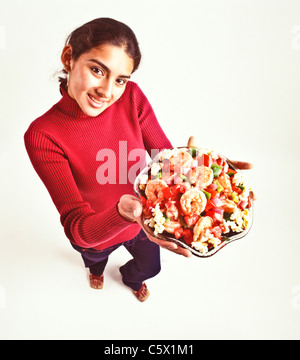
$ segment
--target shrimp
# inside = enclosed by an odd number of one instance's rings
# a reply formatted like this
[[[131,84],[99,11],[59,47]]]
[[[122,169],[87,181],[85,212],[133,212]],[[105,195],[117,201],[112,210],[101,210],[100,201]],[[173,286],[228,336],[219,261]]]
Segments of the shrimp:
[[[163,180],[159,179],[155,179],[153,180],[149,180],[149,181],[146,186],[145,192],[147,199],[148,199],[153,202],[155,202],[158,200],[163,200],[164,198],[163,189],[167,188],[168,187],[167,183]]]
[[[167,202],[166,201],[165,208],[166,206],[166,210],[165,214],[168,218],[176,220],[178,219],[179,213],[177,208],[175,204],[176,204],[176,202],[171,200]]]
[[[211,217],[207,216],[203,217],[202,217],[199,219],[194,227],[193,232],[193,241],[201,241],[201,238],[204,233],[206,229],[211,228],[213,225],[213,220]]]
[[[206,166],[202,165],[193,169],[189,172],[188,177],[192,184],[195,184],[199,189],[203,189],[210,185],[214,179],[213,170]]]
[[[223,200],[223,203],[222,208],[223,208],[225,212],[230,213],[234,212],[237,207],[237,206],[232,200],[226,199],[227,200]]]
[[[218,178],[218,181],[222,187],[223,187],[225,192],[232,193],[232,189],[229,175],[224,173],[225,174],[221,174]]]
[[[175,172],[180,172],[181,167],[185,167],[185,168],[190,166],[193,160],[193,158],[189,152],[188,153],[186,149],[178,149],[180,150],[170,157],[170,170],[175,171],[173,170],[178,170]]]
[[[170,220],[169,221],[165,221],[163,224],[165,231],[169,233],[174,234],[176,229],[180,228],[181,226],[181,225],[178,221]]]
[[[192,188],[188,190],[181,196],[180,200],[180,204],[184,215],[190,215],[194,214],[199,215],[203,212],[206,206],[206,201],[207,203],[206,197],[202,191],[196,188]]]

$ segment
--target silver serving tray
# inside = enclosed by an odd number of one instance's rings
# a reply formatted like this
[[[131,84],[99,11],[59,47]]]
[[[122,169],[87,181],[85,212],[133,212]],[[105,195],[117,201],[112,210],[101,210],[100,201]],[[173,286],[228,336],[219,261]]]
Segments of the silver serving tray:
[[[195,256],[203,258],[207,258],[212,256],[222,249],[227,245],[246,236],[249,232],[252,226],[253,220],[253,199],[250,198],[251,206],[248,210],[249,210],[249,221],[247,229],[241,232],[230,232],[221,238],[222,241],[221,244],[214,248],[211,248],[208,252],[204,254],[200,252],[194,248],[185,243],[183,240],[177,239],[170,234],[166,232],[159,234],[155,235],[153,230],[148,225],[144,224],[144,219],[142,214],[142,227],[144,231],[153,237],[158,239],[172,242],[185,249],[187,249]],[[143,175],[147,175],[153,163],[157,162],[158,154],[139,174],[136,178],[134,184],[134,191],[138,198],[141,194],[139,190],[140,179]],[[224,156],[220,154],[227,162],[230,168],[236,171],[242,170],[233,165],[231,161]],[[178,147],[178,149],[183,148],[188,148],[186,147]]]

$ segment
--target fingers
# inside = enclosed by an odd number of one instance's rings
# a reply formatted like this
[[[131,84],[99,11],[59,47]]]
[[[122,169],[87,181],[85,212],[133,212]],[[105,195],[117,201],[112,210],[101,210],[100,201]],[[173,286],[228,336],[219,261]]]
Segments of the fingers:
[[[179,255],[181,255],[188,258],[192,257],[192,253],[189,250],[181,248],[182,247],[178,247],[178,248],[173,250],[171,249],[167,249]]]
[[[142,213],[142,206],[140,202],[139,201],[135,201],[133,205],[133,214],[135,218],[140,218],[140,217]]]
[[[254,201],[258,199],[257,198],[256,194],[252,191],[250,191],[250,199]]]
[[[165,241],[157,239],[158,238],[149,237],[150,240],[156,243],[162,247],[163,248],[173,252],[179,255],[182,255],[186,257],[191,257],[192,255],[192,253],[188,250],[181,247],[174,243],[169,241]]]
[[[188,147],[196,147],[196,142],[194,136],[190,136],[188,140]]]
[[[118,205],[118,209],[119,213],[124,219],[135,222],[139,219],[142,213],[142,206],[139,199],[136,197],[132,195],[126,194],[121,197],[119,202]]]
[[[230,160],[231,163],[236,167],[242,170],[248,170],[253,168],[253,164],[252,163],[240,161]]]

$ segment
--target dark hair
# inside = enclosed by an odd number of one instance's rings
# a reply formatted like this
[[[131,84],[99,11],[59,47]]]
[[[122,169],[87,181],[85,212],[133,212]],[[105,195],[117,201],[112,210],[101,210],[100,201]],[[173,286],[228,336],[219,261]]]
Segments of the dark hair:
[[[96,47],[109,44],[114,46],[123,47],[128,56],[133,59],[134,65],[133,72],[137,70],[141,60],[141,53],[137,39],[133,31],[126,24],[110,18],[97,18],[81,26],[73,31],[68,37],[65,44],[66,45],[70,44],[72,47],[72,57],[75,61],[83,54]],[[66,85],[66,76],[60,76],[59,80],[62,85]],[[67,76],[67,71],[63,69],[61,72]]]

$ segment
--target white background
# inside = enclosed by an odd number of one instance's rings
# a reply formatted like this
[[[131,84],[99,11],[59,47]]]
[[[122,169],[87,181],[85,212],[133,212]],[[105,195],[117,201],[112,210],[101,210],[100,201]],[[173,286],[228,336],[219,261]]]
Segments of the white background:
[[[135,0],[37,1],[0,0],[0,74],[1,163],[0,270],[0,339],[300,339],[300,256],[299,227],[300,173],[299,169],[300,67],[300,3],[296,0],[185,0]],[[31,122],[51,107],[60,97],[57,81],[53,74],[61,69],[60,54],[67,35],[75,28],[90,20],[102,16],[115,18],[128,24],[137,34],[143,54],[143,62],[134,77],[149,99],[163,128],[175,147],[184,145],[190,135],[194,135],[199,145],[216,149],[229,158],[253,162],[255,169],[246,173],[258,197],[254,210],[254,226],[247,237],[228,246],[210,259],[186,258],[162,250],[162,272],[147,282],[151,293],[146,303],[139,303],[122,283],[117,268],[131,258],[125,249],[118,249],[111,257],[105,272],[105,284],[102,292],[90,289],[80,255],[69,245],[59,221],[59,216],[45,188],[31,166],[23,144],[23,135]]]

